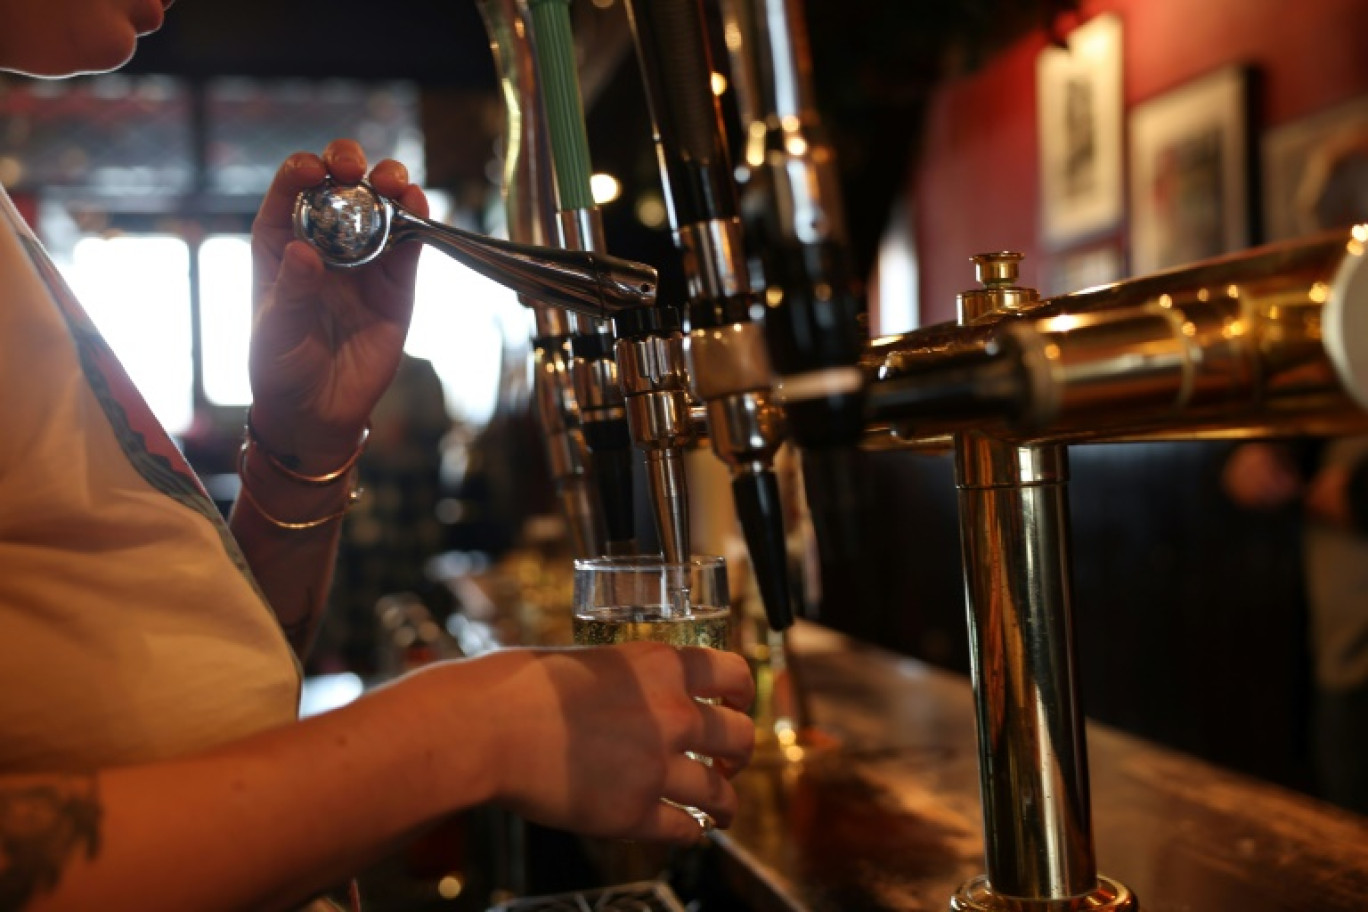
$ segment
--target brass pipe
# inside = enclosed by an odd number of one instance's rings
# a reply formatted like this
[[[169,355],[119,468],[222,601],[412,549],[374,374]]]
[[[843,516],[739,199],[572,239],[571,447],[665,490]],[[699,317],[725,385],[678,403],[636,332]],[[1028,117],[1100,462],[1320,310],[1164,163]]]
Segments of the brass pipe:
[[[996,894],[1020,898],[1060,900],[1092,893],[1097,887],[1085,745],[1075,675],[1070,596],[1066,454],[1063,446],[1019,447],[969,432],[957,439],[956,465],[960,508],[960,525],[970,622],[971,670],[976,696],[981,770],[992,772],[982,778],[987,880]]]
[[[1006,912],[1028,907],[1044,910],[1134,910],[1134,898],[1124,886],[1098,876],[1094,853],[1084,724],[1078,692],[1072,618],[1066,447],[1056,445],[1022,446],[969,429],[956,435],[956,471],[977,726],[987,874],[963,884],[949,903],[954,912]],[[960,295],[960,322],[966,329],[1035,304],[1034,290],[1014,287],[1015,257],[999,255],[975,258],[985,287]]]
[[[940,373],[991,352],[993,346],[1014,350],[1023,372],[1024,405],[1018,414],[972,415],[973,427],[1018,444],[1155,439],[1205,439],[1279,434],[1344,433],[1368,428],[1368,361],[1355,320],[1368,309],[1368,271],[1363,265],[1368,226],[1307,240],[1272,246],[1160,274],[1037,302],[1025,301],[965,324],[941,324],[873,343],[861,364],[873,383],[874,412],[879,412],[879,383],[912,383],[923,377],[931,389]],[[902,420],[880,413],[879,420],[899,438],[927,438],[965,430],[965,416],[908,414]]]

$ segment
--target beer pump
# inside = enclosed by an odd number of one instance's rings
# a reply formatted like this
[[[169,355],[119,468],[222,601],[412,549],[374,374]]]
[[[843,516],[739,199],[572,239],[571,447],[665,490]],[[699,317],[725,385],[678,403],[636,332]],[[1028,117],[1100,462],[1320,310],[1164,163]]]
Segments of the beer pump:
[[[629,0],[627,8],[651,115],[670,222],[682,257],[688,286],[686,356],[692,394],[706,406],[707,429],[714,451],[731,469],[733,497],[771,628],[782,631],[792,623],[784,523],[772,458],[785,437],[782,415],[773,397],[770,361],[757,311],[761,307],[750,282],[736,190],[720,114],[711,86],[712,67],[701,4],[696,0]]]
[[[1368,224],[1050,299],[1017,284],[1019,255],[1006,250],[974,256],[978,285],[959,296],[959,320],[867,342],[847,271],[827,149],[815,125],[799,0],[726,0],[726,13],[739,30],[756,95],[747,163],[764,184],[752,226],[763,283],[751,283],[738,197],[709,81],[712,69],[698,0],[629,0],[628,12],[647,93],[672,225],[689,281],[685,334],[672,310],[656,305],[654,271],[601,254],[586,193],[587,154],[571,140],[556,157],[566,250],[546,250],[550,223],[522,220],[520,243],[496,242],[427,223],[359,193],[339,202],[327,194],[300,197],[300,233],[358,263],[405,236],[430,242],[522,292],[533,306],[567,308],[585,321],[539,322],[550,337],[579,333],[573,359],[549,342],[542,357],[553,378],[541,416],[557,437],[568,491],[580,483],[576,428],[595,452],[620,453],[627,438],[646,451],[664,549],[689,554],[679,453],[699,429],[690,398],[702,401],[713,449],[732,468],[739,513],[773,626],[787,627],[789,610],[782,524],[770,461],[788,426],[812,460],[812,475],[846,475],[853,446],[954,448],[978,744],[987,872],[959,887],[949,907],[960,912],[1134,910],[1138,900],[1122,882],[1098,874],[1093,843],[1091,798],[1073,631],[1067,447],[1090,442],[1368,432]],[[573,70],[564,0],[526,0],[539,15],[533,40],[543,68]],[[527,41],[496,37],[507,96],[529,122],[542,118],[528,97]],[[532,150],[509,183],[525,190],[549,184]],[[517,0],[481,0],[509,23],[526,22]],[[546,123],[579,118],[576,102],[547,102]],[[536,150],[531,132],[519,132],[517,149]],[[577,494],[566,507],[592,513]],[[562,378],[580,371],[571,390]]]
[[[745,139],[741,208],[748,242],[755,256],[765,303],[764,330],[776,380],[775,391],[792,438],[800,449],[806,499],[817,541],[824,587],[846,600],[865,600],[869,580],[860,572],[861,556],[867,549],[860,518],[858,447],[863,433],[865,382],[858,365],[865,340],[863,300],[852,272],[836,158],[817,111],[807,30],[802,0],[723,0],[721,7],[737,106]]]
[[[503,170],[501,183],[509,237],[515,242],[545,246],[557,237],[559,228],[553,216],[554,174],[541,110],[537,68],[530,33],[517,0],[479,0],[505,104],[506,124],[502,156]],[[588,473],[589,454],[581,428],[570,375],[570,318],[565,312],[524,294],[519,300],[535,315],[532,351],[533,400],[554,488],[571,537],[572,551],[576,557],[593,557],[606,552],[606,530],[597,490]]]
[[[974,257],[981,286],[960,295],[960,319],[871,343],[863,360],[869,385],[868,441],[922,447],[939,439],[954,446],[978,730],[987,874],[963,885],[950,904],[956,910],[1137,908],[1134,895],[1122,884],[1098,874],[1094,858],[1086,746],[1074,657],[1065,443],[1364,432],[1368,423],[1368,272],[1368,225],[1049,299],[1015,283],[1020,255],[1006,251]]]
[[[590,183],[590,161],[567,0],[528,0],[542,94],[542,109],[554,163],[560,245],[566,249],[600,252],[606,247],[600,213],[593,201]],[[572,323],[570,372],[583,436],[589,450],[605,520],[605,553],[633,553],[635,544],[631,473],[631,440],[614,352],[611,326],[607,320],[576,320]]]

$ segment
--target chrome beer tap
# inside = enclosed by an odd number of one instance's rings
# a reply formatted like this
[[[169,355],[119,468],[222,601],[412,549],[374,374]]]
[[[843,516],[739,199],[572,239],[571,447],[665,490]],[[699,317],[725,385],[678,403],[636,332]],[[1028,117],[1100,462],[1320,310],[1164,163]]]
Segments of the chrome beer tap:
[[[630,0],[627,8],[650,108],[670,219],[683,260],[688,284],[686,355],[692,393],[705,406],[708,432],[714,452],[729,466],[738,514],[770,624],[780,631],[792,622],[784,523],[772,461],[784,437],[783,419],[773,397],[770,363],[756,311],[760,305],[751,289],[733,177],[717,103],[711,89],[711,59],[705,36],[702,7],[696,0]]]
[[[506,111],[506,128],[504,133],[502,185],[509,237],[516,242],[546,246],[557,237],[558,225],[551,212],[555,192],[553,167],[541,115],[537,65],[525,3],[520,0],[479,0],[500,82]],[[606,533],[602,507],[588,472],[589,455],[582,433],[570,375],[570,318],[564,311],[523,294],[519,299],[535,315],[532,345],[533,396],[554,488],[569,529],[574,556],[593,557],[606,551]]]
[[[800,449],[806,498],[818,547],[824,589],[848,601],[873,602],[868,575],[861,571],[861,558],[869,549],[861,521],[862,502],[858,446],[864,431],[865,381],[858,364],[865,342],[863,297],[851,266],[835,151],[823,130],[816,103],[803,0],[721,0],[738,111],[746,137],[741,204],[747,236],[755,251],[766,302],[764,324],[768,350],[777,378],[775,390],[792,438]]]
[[[292,224],[297,237],[314,247],[326,264],[334,268],[354,268],[375,260],[392,245],[412,240],[427,244],[501,285],[577,314],[603,321],[624,308],[653,305],[656,293],[656,271],[650,266],[599,254],[555,249],[501,240],[430,221],[381,196],[367,182],[346,186],[329,180],[297,195]]]
[[[674,309],[660,306],[625,310],[615,318],[616,354],[633,442],[644,452],[658,536],[667,562],[687,561],[691,555],[687,481],[682,455],[696,435],[679,315]]]
[[[631,523],[631,500],[615,498],[612,476],[616,476],[618,493],[631,495],[630,452],[633,445],[645,454],[651,509],[662,552],[669,562],[687,561],[691,557],[687,487],[682,450],[693,438],[677,316],[669,309],[647,306],[626,310],[615,316],[616,341],[606,322],[595,325],[592,332],[581,331],[572,338],[572,374],[586,438],[598,464],[611,532],[614,524]],[[530,0],[539,39],[550,36],[538,47],[544,71],[556,78],[548,83],[547,115],[557,159],[557,181],[561,194],[561,222],[566,246],[593,250],[604,248],[599,211],[591,205],[588,184],[588,151],[565,0]],[[614,462],[605,462],[599,454],[607,454]]]
[[[569,0],[529,0],[527,5],[541,81],[542,111],[554,162],[559,239],[564,249],[594,252],[606,249],[600,213],[592,199],[588,145],[569,17]],[[591,320],[572,319],[570,372],[584,440],[591,455],[591,463],[603,509],[606,537],[604,553],[633,553],[636,548],[633,510],[631,441],[621,383],[618,377],[610,322],[602,317]]]

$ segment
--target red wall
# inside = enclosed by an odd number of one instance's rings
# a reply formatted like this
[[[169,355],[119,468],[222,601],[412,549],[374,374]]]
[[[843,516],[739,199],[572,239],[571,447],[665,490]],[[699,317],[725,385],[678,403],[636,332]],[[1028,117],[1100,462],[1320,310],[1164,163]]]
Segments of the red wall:
[[[1039,242],[1039,189],[1035,94],[1035,60],[1045,41],[1043,31],[1018,42],[981,71],[943,84],[933,98],[923,148],[910,182],[920,269],[922,323],[954,319],[956,293],[975,284],[969,256],[985,250],[1015,249],[1025,254],[1022,283],[1043,288],[1048,264]],[[1126,109],[1222,65],[1241,61],[1258,68],[1262,82],[1255,130],[1272,128],[1368,92],[1368,2],[1357,0],[1098,0],[1084,3],[1080,22],[1102,11],[1117,11],[1123,19],[1123,80]]]

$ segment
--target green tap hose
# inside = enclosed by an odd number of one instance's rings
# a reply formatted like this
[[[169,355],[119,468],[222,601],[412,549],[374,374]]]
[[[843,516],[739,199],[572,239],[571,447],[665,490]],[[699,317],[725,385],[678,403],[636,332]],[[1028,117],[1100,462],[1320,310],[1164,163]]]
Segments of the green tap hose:
[[[569,8],[571,0],[530,0],[529,5],[533,20],[535,44],[550,142],[555,168],[560,210],[589,209],[593,204],[590,182],[590,159],[582,100],[580,94]]]

